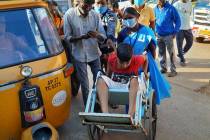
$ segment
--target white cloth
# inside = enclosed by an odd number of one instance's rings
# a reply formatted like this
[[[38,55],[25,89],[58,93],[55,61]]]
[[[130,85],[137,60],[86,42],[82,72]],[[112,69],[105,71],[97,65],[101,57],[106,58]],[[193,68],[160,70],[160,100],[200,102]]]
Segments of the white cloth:
[[[101,75],[101,77],[105,82],[109,89],[114,89],[127,90],[125,91],[129,90],[129,88],[130,80],[128,83],[124,84],[121,84],[123,83],[113,81],[112,79],[105,75]]]
[[[175,2],[173,6],[176,8],[180,16],[181,21],[181,25],[180,30],[187,30],[191,29],[190,22],[190,17],[192,10],[192,3],[189,1],[188,1],[185,3],[183,3],[183,2],[179,0],[180,1]]]

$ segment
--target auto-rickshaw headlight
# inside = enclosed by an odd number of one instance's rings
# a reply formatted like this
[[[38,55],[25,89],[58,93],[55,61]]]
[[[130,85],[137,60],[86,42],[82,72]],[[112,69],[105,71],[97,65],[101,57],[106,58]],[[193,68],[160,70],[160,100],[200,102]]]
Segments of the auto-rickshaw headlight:
[[[28,77],[32,75],[32,68],[28,66],[23,66],[21,70],[21,75],[25,77]]]

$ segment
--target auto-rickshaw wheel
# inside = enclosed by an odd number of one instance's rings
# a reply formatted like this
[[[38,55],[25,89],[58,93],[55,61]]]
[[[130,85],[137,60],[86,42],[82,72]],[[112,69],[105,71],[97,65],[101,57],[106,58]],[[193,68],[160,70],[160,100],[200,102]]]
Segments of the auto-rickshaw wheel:
[[[144,122],[144,126],[147,132],[146,140],[155,140],[156,132],[157,116],[157,112],[156,99],[154,91],[153,90],[148,100],[148,110],[146,111],[144,119],[145,119]]]
[[[103,135],[103,131],[98,127],[95,125],[88,125],[88,130],[89,140],[100,140],[101,139]]]

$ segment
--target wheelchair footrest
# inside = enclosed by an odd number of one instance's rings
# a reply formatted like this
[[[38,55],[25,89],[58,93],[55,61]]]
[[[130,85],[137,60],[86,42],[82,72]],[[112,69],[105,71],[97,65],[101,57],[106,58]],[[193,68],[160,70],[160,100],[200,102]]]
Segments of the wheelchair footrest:
[[[98,124],[106,126],[107,125],[125,125],[129,126],[129,125],[133,126],[133,120],[131,116],[127,114],[118,114],[102,113],[92,113],[80,112],[79,115],[83,121],[84,122],[86,122],[83,124],[90,124],[90,123],[94,124]]]

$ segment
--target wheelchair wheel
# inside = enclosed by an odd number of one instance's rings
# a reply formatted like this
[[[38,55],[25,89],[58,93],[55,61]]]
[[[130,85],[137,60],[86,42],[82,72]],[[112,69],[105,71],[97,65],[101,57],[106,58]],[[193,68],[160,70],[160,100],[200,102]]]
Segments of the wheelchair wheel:
[[[149,99],[147,100],[149,100],[148,103],[148,107],[149,107],[145,115],[145,126],[146,130],[148,133],[147,137],[146,135],[146,140],[155,140],[156,132],[157,116],[157,111],[156,100],[154,91],[152,91],[152,92]]]
[[[103,131],[95,125],[88,125],[88,130],[89,140],[100,140],[101,139],[103,135]]]

